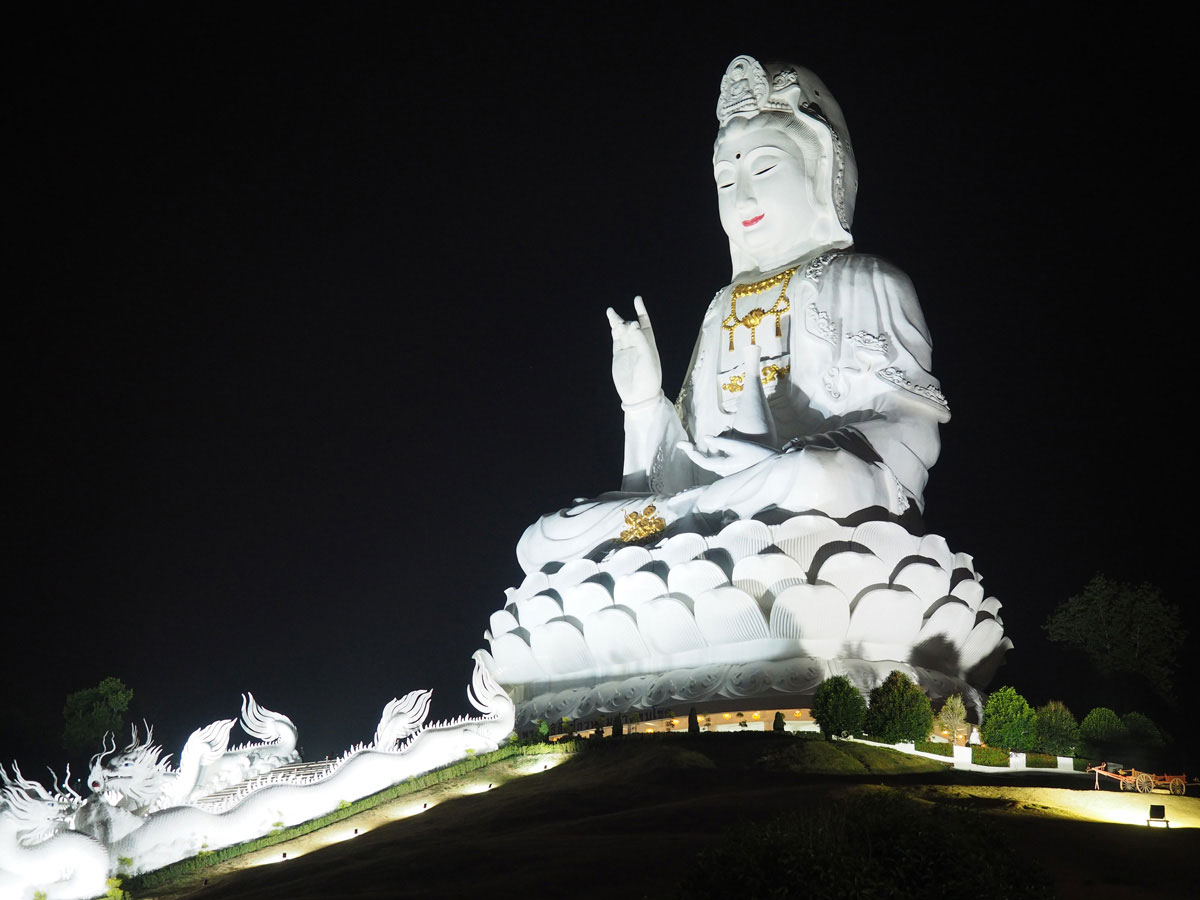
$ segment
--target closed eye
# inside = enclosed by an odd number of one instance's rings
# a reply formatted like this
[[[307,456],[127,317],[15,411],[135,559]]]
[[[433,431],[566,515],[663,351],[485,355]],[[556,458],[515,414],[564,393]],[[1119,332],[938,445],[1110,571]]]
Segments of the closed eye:
[[[777,166],[776,164],[772,164],[759,170],[754,173],[756,175],[762,175],[770,171]]]

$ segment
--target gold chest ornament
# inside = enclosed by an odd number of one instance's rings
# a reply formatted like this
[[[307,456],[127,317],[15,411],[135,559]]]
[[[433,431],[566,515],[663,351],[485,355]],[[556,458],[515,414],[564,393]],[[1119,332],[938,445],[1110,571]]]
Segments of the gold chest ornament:
[[[781,316],[790,309],[790,302],[786,295],[789,282],[797,267],[793,267],[766,279],[750,284],[735,285],[731,295],[731,312],[722,322],[721,327],[729,333],[729,350],[734,351],[734,334],[737,327],[748,327],[751,335],[750,345],[756,344],[756,330],[759,324],[769,316],[775,315],[775,337],[782,337]],[[739,318],[737,311],[737,301],[749,296],[761,294],[781,285],[781,290],[771,309],[756,307]]]

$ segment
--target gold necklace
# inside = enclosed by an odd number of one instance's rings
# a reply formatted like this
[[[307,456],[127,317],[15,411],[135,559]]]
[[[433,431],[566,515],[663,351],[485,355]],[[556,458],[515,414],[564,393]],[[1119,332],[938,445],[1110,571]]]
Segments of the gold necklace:
[[[729,350],[734,351],[734,330],[740,326],[749,328],[751,335],[751,345],[756,344],[756,328],[769,315],[775,315],[776,337],[781,337],[781,315],[790,309],[790,302],[786,295],[789,282],[797,267],[793,267],[768,278],[751,284],[735,285],[731,295],[731,312],[723,321],[721,327],[729,332]],[[737,313],[737,301],[748,296],[760,294],[782,284],[782,289],[773,306],[766,310],[756,307],[740,318]]]

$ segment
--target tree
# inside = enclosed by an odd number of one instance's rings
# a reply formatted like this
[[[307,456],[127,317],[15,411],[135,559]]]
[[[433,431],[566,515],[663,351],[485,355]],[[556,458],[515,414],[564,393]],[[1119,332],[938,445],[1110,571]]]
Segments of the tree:
[[[1081,592],[1061,604],[1051,613],[1043,627],[1051,641],[1064,643],[1084,653],[1096,669],[1104,676],[1119,679],[1132,676],[1145,682],[1162,698],[1173,703],[1173,680],[1178,664],[1178,656],[1186,636],[1178,606],[1165,602],[1158,587],[1147,583],[1136,585],[1115,581],[1097,573]]]
[[[1041,752],[1062,756],[1073,756],[1080,741],[1079,727],[1073,715],[1067,706],[1059,701],[1052,700],[1036,710],[1036,726],[1037,738],[1035,746]]]
[[[935,728],[946,733],[952,743],[956,743],[959,736],[966,736],[969,732],[967,725],[965,705],[960,694],[953,694],[945,700],[935,720]]]
[[[126,712],[134,693],[119,678],[107,677],[94,687],[77,691],[67,696],[63,710],[64,725],[63,736],[64,747],[69,751],[83,753],[96,748],[103,740],[106,733],[116,734],[123,731]]]
[[[786,733],[786,723],[782,711],[776,711],[774,716],[772,728],[773,732],[780,733]]]
[[[536,731],[539,742],[548,742],[549,738],[550,728],[549,723],[543,719],[538,719],[536,723]]]
[[[1033,749],[1037,736],[1037,723],[1036,714],[1022,695],[1010,686],[1005,686],[990,695],[985,705],[981,730],[981,738],[985,744],[1014,751],[1025,751]]]
[[[847,677],[838,675],[828,678],[821,682],[814,696],[812,714],[826,738],[856,734],[862,731],[867,711],[866,704],[861,694],[852,684]]]
[[[1106,707],[1097,707],[1090,711],[1084,718],[1080,725],[1080,735],[1085,744],[1088,755],[1103,755],[1110,751],[1128,736],[1124,725],[1114,711]]]
[[[700,734],[700,726],[696,709],[693,705],[689,710],[688,719],[688,734],[694,736]]]
[[[933,728],[933,712],[928,698],[916,683],[900,670],[893,670],[883,682],[871,691],[866,719],[866,729],[868,733],[880,740],[888,743],[927,740]]]
[[[1130,744],[1144,748],[1148,747],[1153,748],[1162,747],[1165,743],[1161,732],[1155,723],[1147,715],[1134,711],[1121,716],[1121,722],[1125,729]]]
[[[623,719],[621,713],[618,712],[613,715],[613,726],[612,737],[619,737],[623,736]]]

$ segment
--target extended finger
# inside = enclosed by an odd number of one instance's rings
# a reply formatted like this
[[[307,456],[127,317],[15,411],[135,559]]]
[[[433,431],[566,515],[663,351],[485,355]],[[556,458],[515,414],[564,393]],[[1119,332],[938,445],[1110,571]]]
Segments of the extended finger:
[[[616,313],[612,307],[608,307],[606,311],[607,317],[611,327],[615,331],[620,326],[626,324],[624,319]]]
[[[643,299],[640,294],[634,297],[634,306],[638,319],[639,325],[646,336],[648,341],[651,346],[656,346],[656,343],[649,315]]]

